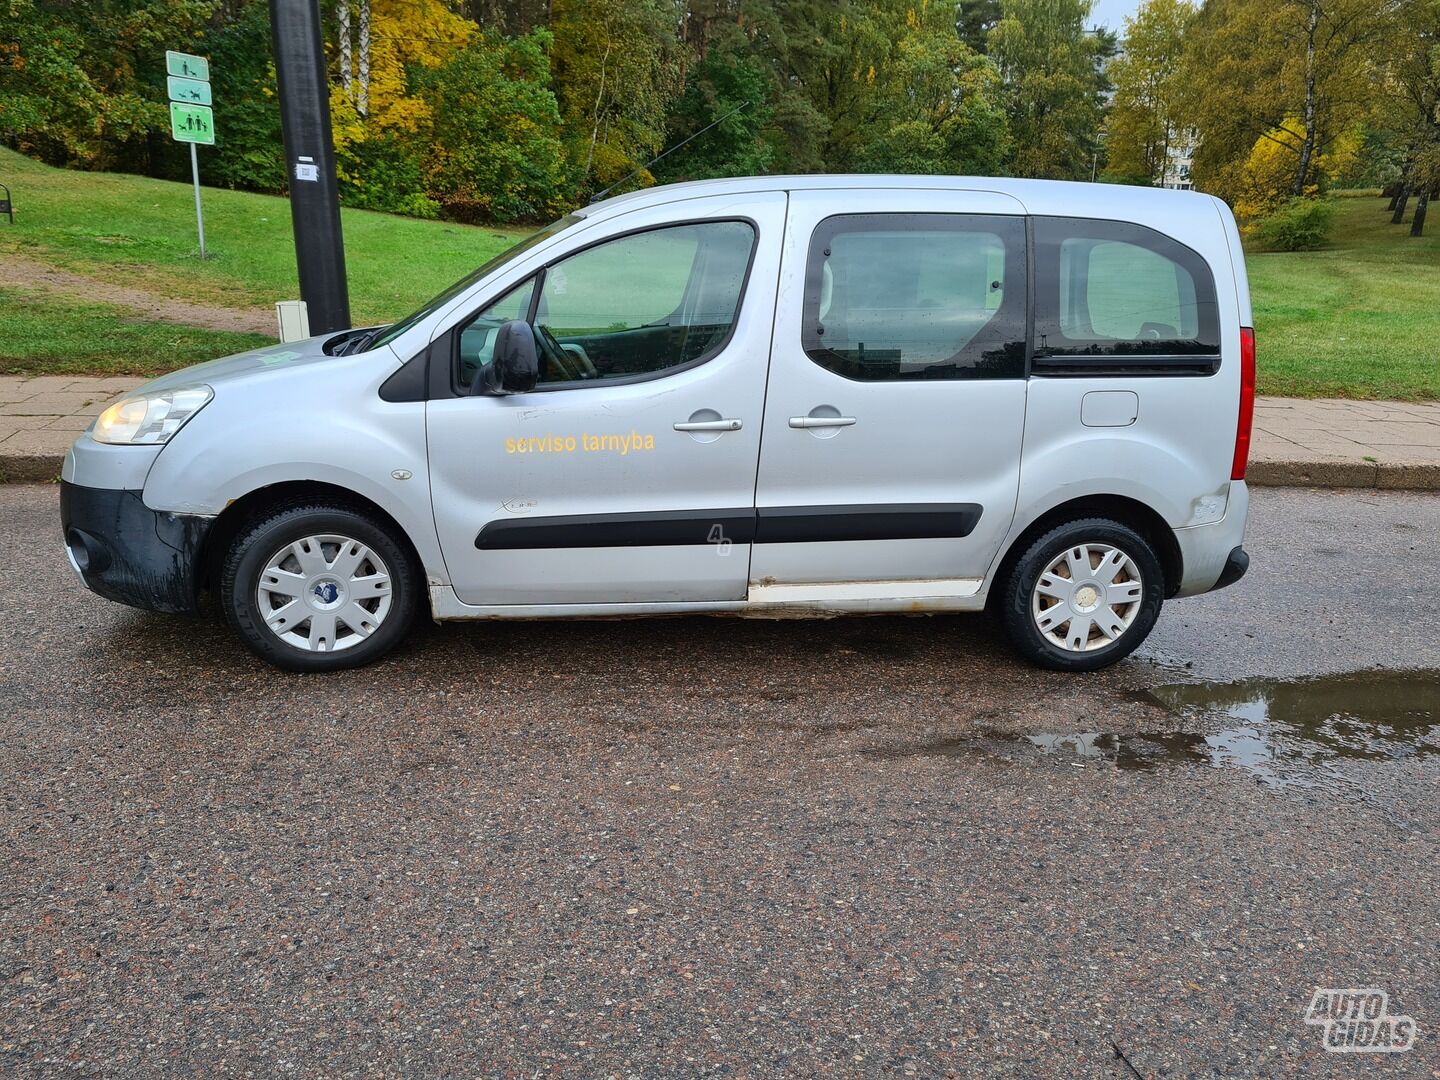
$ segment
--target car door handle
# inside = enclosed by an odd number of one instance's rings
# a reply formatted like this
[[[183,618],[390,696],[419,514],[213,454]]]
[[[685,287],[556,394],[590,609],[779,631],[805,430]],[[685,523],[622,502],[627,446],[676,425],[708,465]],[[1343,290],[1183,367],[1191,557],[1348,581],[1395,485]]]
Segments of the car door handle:
[[[857,423],[857,418],[845,416],[794,416],[789,418],[788,424],[790,428],[799,429],[834,428],[853,426]]]
[[[712,420],[677,422],[673,424],[673,429],[682,432],[715,432],[736,431],[742,428],[742,420],[737,418],[724,418]]]

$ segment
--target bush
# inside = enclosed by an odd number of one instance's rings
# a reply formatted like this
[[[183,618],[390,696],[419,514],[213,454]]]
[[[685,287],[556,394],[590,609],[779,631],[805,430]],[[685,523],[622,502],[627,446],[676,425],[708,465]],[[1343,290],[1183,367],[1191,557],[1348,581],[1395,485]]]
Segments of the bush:
[[[545,222],[574,207],[575,181],[559,137],[560,115],[550,85],[549,32],[536,31],[522,38],[506,39],[492,33],[478,35],[437,70],[419,75],[420,90],[433,115],[430,149],[424,165],[426,192],[448,218],[468,223]]]
[[[339,187],[342,203],[350,207],[428,218],[438,217],[439,206],[425,192],[422,167],[417,153],[393,136],[382,136],[375,139],[348,144],[338,155]]]
[[[1306,198],[1292,198],[1283,203],[1277,210],[1262,219],[1255,225],[1252,235],[1265,249],[1283,251],[1298,251],[1313,250],[1323,247],[1328,240],[1333,221],[1334,207],[1328,201]]]

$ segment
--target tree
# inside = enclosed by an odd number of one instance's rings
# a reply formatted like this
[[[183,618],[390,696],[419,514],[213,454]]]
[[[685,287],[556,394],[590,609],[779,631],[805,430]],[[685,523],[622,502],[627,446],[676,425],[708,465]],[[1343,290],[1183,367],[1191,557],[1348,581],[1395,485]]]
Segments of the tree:
[[[985,53],[988,47],[988,35],[1001,19],[1000,0],[958,0],[956,7],[956,30],[962,41],[977,53]]]
[[[0,46],[1,129],[13,132],[18,142],[56,164],[164,172],[168,163],[178,172],[180,157],[170,142],[164,55],[166,48],[182,48],[197,41],[216,6],[209,0],[99,0],[84,4],[47,4],[26,0],[1,0],[7,19],[5,40]]]
[[[661,150],[666,129],[666,104],[682,91],[683,79],[675,6],[665,0],[553,0],[551,30],[554,36],[552,61],[560,113],[571,155],[585,186],[592,190],[618,181]]]
[[[926,0],[835,0],[777,0],[753,6],[747,25],[757,51],[772,75],[773,131],[782,167],[795,171],[915,171],[924,172],[993,171],[1003,159],[1005,128],[998,72],[993,64],[964,43],[956,31],[953,8]]]
[[[202,174],[207,182],[254,190],[280,192],[287,182],[274,67],[271,58],[271,35],[268,3],[263,0],[249,0],[218,24],[208,28],[198,50],[210,57],[217,144],[215,151],[201,156]]]
[[[1146,0],[1134,16],[1125,20],[1124,49],[1108,66],[1115,90],[1107,126],[1108,175],[1113,179],[1140,178],[1162,185],[1171,179],[1171,151],[1179,138],[1188,143],[1182,122],[1183,88],[1178,72],[1185,48],[1184,35],[1197,10],[1189,0]]]
[[[670,111],[667,142],[675,146],[713,124],[717,125],[664,159],[655,169],[656,178],[663,182],[765,173],[774,157],[774,148],[762,135],[773,114],[768,103],[768,81],[762,65],[742,48],[735,48],[709,47],[702,59],[690,64],[685,90]]]
[[[1195,173],[1221,194],[1231,195],[1238,163],[1247,158],[1257,138],[1273,139],[1291,159],[1287,193],[1300,196],[1317,183],[1317,161],[1332,141],[1361,121],[1374,104],[1374,55],[1392,31],[1399,0],[1208,0],[1192,24],[1183,77],[1192,121],[1201,133]]]
[[[1440,194],[1440,0],[1407,0],[1397,12],[1397,25],[1404,32],[1394,35],[1384,59],[1383,113],[1403,162],[1393,221],[1403,222],[1404,206],[1410,192],[1418,194],[1410,235],[1422,235],[1429,201]]]
[[[420,89],[433,117],[425,169],[426,189],[449,217],[464,221],[503,222],[549,220],[574,206],[574,177],[560,133],[560,113],[550,86],[549,32],[538,31],[512,40],[493,33],[479,35],[441,67],[421,75]]]
[[[351,206],[432,216],[436,205],[423,189],[424,159],[429,150],[428,135],[435,120],[429,100],[416,91],[425,74],[440,69],[467,44],[478,28],[470,21],[454,14],[441,0],[336,0],[337,70],[330,87],[331,118],[341,196]],[[353,6],[359,32],[356,50],[348,49],[348,13]]]
[[[1105,84],[1100,66],[1114,46],[1114,36],[1086,32],[1085,24],[1092,7],[1090,0],[1001,0],[1001,20],[989,34],[989,51],[999,67],[1007,91],[1009,130],[1013,148],[1010,165],[1016,175],[1068,179],[1089,178],[1098,137]]]

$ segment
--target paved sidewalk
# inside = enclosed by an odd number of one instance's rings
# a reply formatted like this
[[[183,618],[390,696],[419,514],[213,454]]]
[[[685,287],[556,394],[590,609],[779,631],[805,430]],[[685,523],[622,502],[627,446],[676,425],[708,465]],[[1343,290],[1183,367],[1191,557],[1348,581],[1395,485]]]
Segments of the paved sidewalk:
[[[1281,486],[1356,487],[1440,491],[1440,404],[1326,399],[1260,398],[1257,402],[1249,479],[1252,483]]]
[[[1365,401],[1262,398],[1258,399],[1250,476],[1252,483],[1281,486],[1361,487],[1440,491],[1440,404]],[[64,453],[73,440],[108,402],[145,381],[138,378],[20,377],[0,375],[0,482],[47,481],[58,476]]]
[[[71,443],[109,402],[147,380],[133,377],[90,378],[71,376],[39,376],[30,378],[0,375],[0,482],[50,481],[58,477],[65,452]]]

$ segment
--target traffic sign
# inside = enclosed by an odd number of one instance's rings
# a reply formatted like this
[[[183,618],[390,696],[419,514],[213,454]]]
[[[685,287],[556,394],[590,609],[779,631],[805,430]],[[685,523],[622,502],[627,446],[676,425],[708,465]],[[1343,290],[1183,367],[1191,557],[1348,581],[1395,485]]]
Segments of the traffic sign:
[[[206,58],[190,54],[166,50],[166,66],[168,75],[204,81],[209,81],[209,64]]]
[[[187,104],[171,101],[170,106],[172,135],[177,141],[209,145],[213,145],[215,141],[212,109],[208,106]]]
[[[212,104],[212,95],[210,83],[194,79],[171,76],[167,78],[167,89],[170,100],[190,104],[195,104],[208,106]]]

